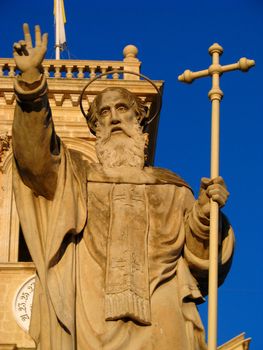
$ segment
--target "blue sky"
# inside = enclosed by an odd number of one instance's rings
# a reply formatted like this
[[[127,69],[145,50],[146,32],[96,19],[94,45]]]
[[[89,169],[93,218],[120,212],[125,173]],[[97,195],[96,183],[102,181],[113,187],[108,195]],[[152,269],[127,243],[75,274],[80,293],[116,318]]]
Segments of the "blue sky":
[[[224,47],[224,53],[221,57],[221,64],[235,63],[240,57],[245,56],[256,60],[256,67],[245,74],[238,71],[225,74],[221,79],[221,88],[225,95],[221,105],[221,143],[220,172],[227,184],[231,195],[224,210],[233,225],[236,235],[236,250],[232,269],[224,285],[219,290],[219,345],[242,332],[252,339],[251,350],[263,350],[262,328],[263,320],[263,304],[262,259],[263,230],[261,226],[263,187],[261,183],[263,176],[263,143],[262,139],[263,117],[262,109],[263,45],[263,2],[259,0],[219,1],[171,1],[167,0],[146,2],[141,0],[125,1],[107,1],[65,0],[67,21],[66,30],[68,44],[72,58],[85,59],[104,59],[121,60],[123,47],[128,44],[135,44],[139,50],[138,58],[143,62],[141,72],[153,79],[165,81],[163,107],[160,121],[155,165],[171,169],[182,176],[198,194],[200,177],[209,176],[210,160],[210,115],[211,107],[207,95],[212,85],[209,78],[199,80],[190,85],[185,85],[177,81],[177,76],[187,69],[195,70],[206,69],[211,63],[207,48],[216,41]],[[54,58],[53,1],[13,0],[11,9],[9,0],[1,0],[2,14],[0,24],[0,57],[12,57],[12,43],[22,38],[22,23],[27,22],[32,26],[39,23],[43,31],[50,32],[47,58]],[[200,309],[204,323],[206,324],[207,303]]]

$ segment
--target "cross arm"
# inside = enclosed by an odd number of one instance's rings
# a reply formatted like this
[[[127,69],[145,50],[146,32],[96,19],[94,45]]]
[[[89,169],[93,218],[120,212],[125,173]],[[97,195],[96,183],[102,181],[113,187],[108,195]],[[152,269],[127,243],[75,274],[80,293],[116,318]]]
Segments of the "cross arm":
[[[190,70],[185,70],[184,73],[178,76],[178,80],[182,82],[188,83],[192,83],[195,79],[205,77],[210,75],[211,76],[215,73],[223,74],[225,72],[236,70],[240,70],[244,72],[248,71],[249,69],[255,65],[255,61],[243,57],[237,62],[236,63],[222,66],[219,64],[213,64],[207,69],[195,72],[193,72]]]

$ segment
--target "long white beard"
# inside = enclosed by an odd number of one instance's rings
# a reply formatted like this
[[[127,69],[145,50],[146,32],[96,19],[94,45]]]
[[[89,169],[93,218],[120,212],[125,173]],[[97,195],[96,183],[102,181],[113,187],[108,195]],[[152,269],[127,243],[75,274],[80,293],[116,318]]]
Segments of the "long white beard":
[[[105,168],[122,167],[133,167],[142,168],[144,167],[145,157],[144,150],[146,146],[147,135],[143,133],[136,119],[133,125],[128,127],[122,122],[121,126],[123,130],[126,135],[118,136],[120,135],[111,135],[110,128],[102,127],[101,125],[97,125],[96,132],[96,150],[97,156],[100,162]]]

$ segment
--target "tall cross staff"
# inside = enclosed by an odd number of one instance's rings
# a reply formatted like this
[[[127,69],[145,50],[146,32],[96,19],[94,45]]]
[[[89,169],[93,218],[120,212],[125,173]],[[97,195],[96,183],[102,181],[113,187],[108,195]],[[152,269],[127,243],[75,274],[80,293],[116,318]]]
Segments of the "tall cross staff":
[[[219,44],[215,43],[209,49],[209,53],[212,57],[212,63],[209,68],[198,72],[193,72],[189,70],[185,70],[183,74],[178,77],[179,82],[191,83],[198,78],[210,76],[212,77],[212,89],[209,91],[208,96],[212,103],[212,111],[211,115],[212,119],[211,128],[211,178],[219,177],[219,132],[220,110],[220,102],[223,96],[223,92],[220,88],[219,79],[223,73],[235,70],[240,70],[244,72],[248,71],[251,67],[255,65],[255,61],[243,57],[236,63],[222,66],[219,62],[219,56],[223,53],[223,49]],[[210,215],[210,231],[209,254],[209,289],[208,293],[209,297],[208,310],[208,350],[217,350],[217,300],[218,278],[218,233],[219,211],[218,203],[211,200]]]

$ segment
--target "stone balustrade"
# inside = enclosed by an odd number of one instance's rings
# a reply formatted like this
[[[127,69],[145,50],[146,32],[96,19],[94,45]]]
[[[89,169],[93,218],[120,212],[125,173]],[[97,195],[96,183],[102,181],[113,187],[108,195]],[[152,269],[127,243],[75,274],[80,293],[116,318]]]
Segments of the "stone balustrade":
[[[43,65],[44,73],[47,78],[91,79],[102,73],[106,73],[113,70],[130,71],[137,73],[140,73],[140,66],[141,62],[136,58],[138,51],[136,47],[132,45],[129,45],[124,48],[123,53],[124,57],[123,61],[89,60],[73,60],[69,59],[65,60],[50,60],[48,59],[44,60]],[[0,58],[0,77],[13,77],[20,73],[16,66],[14,59],[4,58]],[[139,80],[139,77],[135,75],[118,73],[106,75],[100,79],[120,79]]]

